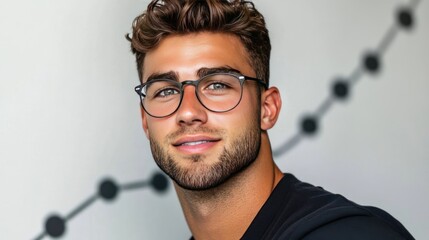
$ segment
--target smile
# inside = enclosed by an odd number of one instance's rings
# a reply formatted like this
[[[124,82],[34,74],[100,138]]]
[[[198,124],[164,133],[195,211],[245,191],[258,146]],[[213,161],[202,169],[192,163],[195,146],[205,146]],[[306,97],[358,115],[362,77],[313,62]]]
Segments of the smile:
[[[207,141],[203,140],[205,141],[201,141],[187,142],[183,143],[178,146],[193,146],[202,144],[210,142],[214,142],[212,141]]]
[[[181,146],[194,146],[209,143],[221,141],[219,140],[221,139],[207,136],[184,136],[173,142],[172,145],[176,147]]]
[[[172,144],[175,148],[177,150],[185,154],[201,154],[205,153],[217,145],[217,143],[222,140],[218,138],[214,138],[206,136],[187,136],[179,139]]]

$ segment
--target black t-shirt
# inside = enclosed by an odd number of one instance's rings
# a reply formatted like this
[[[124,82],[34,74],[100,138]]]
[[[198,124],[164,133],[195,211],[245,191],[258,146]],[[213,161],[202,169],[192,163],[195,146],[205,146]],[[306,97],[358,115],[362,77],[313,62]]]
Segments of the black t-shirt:
[[[395,219],[383,210],[373,207],[361,206],[350,201],[341,195],[330,193],[321,188],[300,181],[290,174],[285,173],[282,179],[275,188],[243,236],[242,240],[280,239],[295,240],[299,239],[304,240],[375,240],[386,239],[393,240],[414,239],[408,231]]]
[[[387,239],[391,240],[402,239],[414,239],[408,231],[403,227],[401,223],[383,210],[373,207],[361,206],[350,201],[340,195],[328,192],[321,188],[300,181],[290,174],[284,174],[284,175],[241,239],[284,239],[293,240],[297,239],[308,240],[335,240],[339,239],[356,240],[374,240]]]

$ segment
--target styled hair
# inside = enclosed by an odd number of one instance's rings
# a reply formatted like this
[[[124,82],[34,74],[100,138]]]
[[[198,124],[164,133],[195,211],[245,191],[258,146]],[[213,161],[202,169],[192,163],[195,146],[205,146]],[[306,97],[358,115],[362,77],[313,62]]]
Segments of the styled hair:
[[[132,35],[128,34],[125,37],[131,42],[131,50],[136,57],[137,68],[140,80],[142,82],[143,70],[143,64],[146,53],[157,46],[164,38],[170,35],[182,35],[192,33],[205,32],[224,33],[233,35],[238,37],[244,46],[248,54],[249,61],[257,76],[268,84],[269,80],[269,65],[271,46],[268,32],[264,18],[255,8],[252,2],[241,0],[152,0],[145,12],[135,18],[132,25]]]

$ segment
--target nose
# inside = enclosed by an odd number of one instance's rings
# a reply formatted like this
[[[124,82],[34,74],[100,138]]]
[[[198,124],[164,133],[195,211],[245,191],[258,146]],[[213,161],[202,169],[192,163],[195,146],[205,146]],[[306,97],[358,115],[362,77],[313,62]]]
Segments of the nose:
[[[183,96],[181,104],[178,109],[176,113],[176,122],[180,125],[199,125],[203,124],[207,122],[207,111],[205,107],[201,104],[196,95],[195,86],[189,85],[185,85],[183,91]]]

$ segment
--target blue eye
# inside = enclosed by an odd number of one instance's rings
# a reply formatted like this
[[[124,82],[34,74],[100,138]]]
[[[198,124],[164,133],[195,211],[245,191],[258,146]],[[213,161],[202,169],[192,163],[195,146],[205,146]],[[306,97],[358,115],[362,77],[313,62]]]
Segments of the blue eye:
[[[157,97],[166,97],[171,96],[176,94],[180,94],[180,91],[176,89],[172,88],[165,88],[167,89],[158,90],[156,95],[154,96]]]
[[[216,83],[213,83],[208,86],[207,87],[208,90],[220,90],[227,89],[228,87],[227,85],[219,82],[214,82]]]

